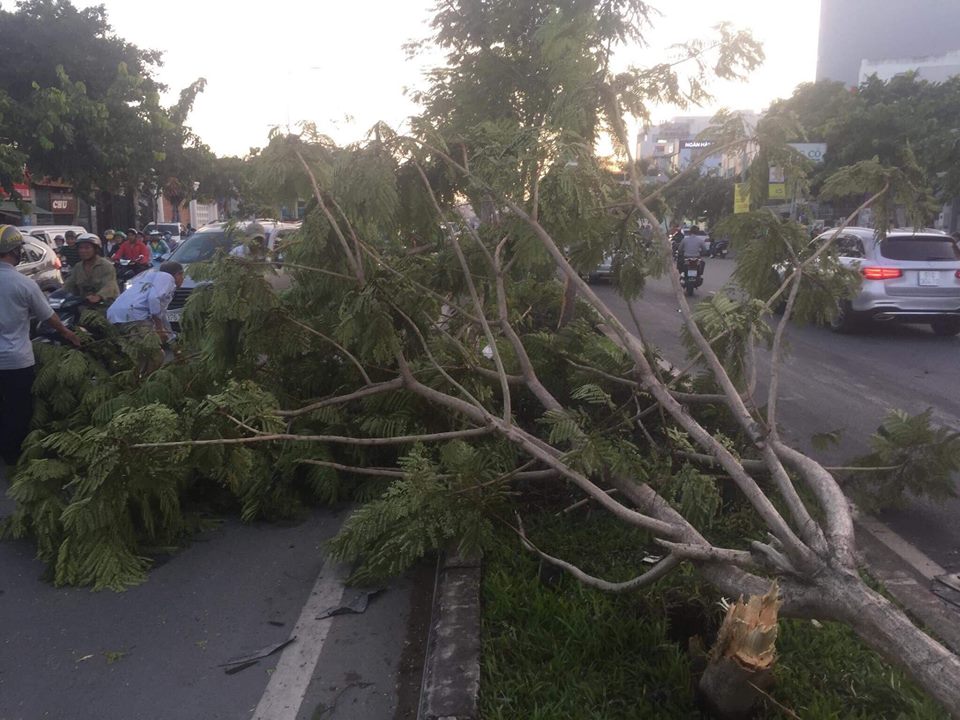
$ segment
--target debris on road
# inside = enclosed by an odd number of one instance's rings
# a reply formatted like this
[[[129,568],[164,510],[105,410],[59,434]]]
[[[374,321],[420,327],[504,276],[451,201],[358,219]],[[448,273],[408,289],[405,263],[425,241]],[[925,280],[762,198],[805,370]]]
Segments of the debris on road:
[[[296,636],[292,636],[282,642],[265,647],[255,652],[231,659],[226,662],[219,665],[219,667],[225,667],[225,674],[234,674],[239,672],[258,663],[259,660],[267,657],[285,648],[296,640]]]
[[[380,587],[369,590],[362,590],[354,594],[352,598],[348,601],[344,602],[337,606],[326,609],[319,614],[315,619],[320,620],[339,615],[348,614],[360,614],[366,611],[371,599],[384,591],[386,587]]]

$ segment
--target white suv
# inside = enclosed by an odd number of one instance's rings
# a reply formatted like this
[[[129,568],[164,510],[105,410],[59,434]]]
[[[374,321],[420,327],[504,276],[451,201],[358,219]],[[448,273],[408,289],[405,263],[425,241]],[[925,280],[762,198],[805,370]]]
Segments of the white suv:
[[[845,229],[835,242],[841,264],[860,272],[862,279],[861,292],[851,300],[842,302],[831,327],[838,331],[850,331],[862,321],[914,323],[929,324],[935,334],[947,336],[960,334],[960,247],[952,237],[940,231],[927,229],[895,229],[878,239],[874,230],[869,228],[852,227]],[[829,230],[817,237],[817,243],[830,238],[836,230]]]

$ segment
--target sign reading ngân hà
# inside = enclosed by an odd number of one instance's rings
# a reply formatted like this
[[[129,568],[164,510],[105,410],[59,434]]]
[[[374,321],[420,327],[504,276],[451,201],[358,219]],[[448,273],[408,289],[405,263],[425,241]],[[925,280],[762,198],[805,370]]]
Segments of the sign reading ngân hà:
[[[680,149],[702,150],[710,147],[714,144],[713,141],[705,140],[682,140],[680,143]]]

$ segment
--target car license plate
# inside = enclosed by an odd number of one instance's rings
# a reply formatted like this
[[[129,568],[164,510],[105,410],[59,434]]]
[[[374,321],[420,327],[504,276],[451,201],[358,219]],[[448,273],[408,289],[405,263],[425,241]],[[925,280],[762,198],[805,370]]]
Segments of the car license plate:
[[[171,323],[180,323],[182,317],[183,309],[177,309],[175,310],[169,310],[167,313],[167,321]]]
[[[687,276],[690,277],[696,277],[698,273],[698,271],[694,269],[690,269],[692,270],[687,270]]]
[[[940,271],[919,271],[919,286],[938,286],[940,279]]]

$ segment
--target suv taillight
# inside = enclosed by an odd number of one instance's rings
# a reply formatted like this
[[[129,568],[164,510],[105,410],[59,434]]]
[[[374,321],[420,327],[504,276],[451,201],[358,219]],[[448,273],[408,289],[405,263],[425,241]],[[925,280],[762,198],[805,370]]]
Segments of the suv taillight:
[[[955,275],[959,280],[960,278],[960,270],[957,270],[955,274]]]
[[[864,278],[870,280],[883,280],[894,279],[902,277],[902,272],[899,268],[879,267],[864,267],[861,271]]]

